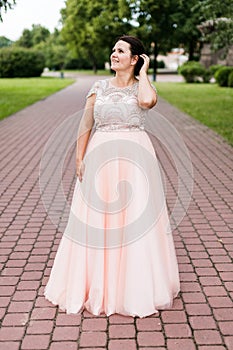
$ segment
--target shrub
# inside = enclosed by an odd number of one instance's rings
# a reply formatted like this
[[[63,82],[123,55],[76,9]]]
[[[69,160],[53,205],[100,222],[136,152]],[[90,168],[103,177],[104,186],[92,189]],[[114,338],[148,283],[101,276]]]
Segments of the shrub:
[[[233,87],[233,70],[232,70],[228,77],[228,87]]]
[[[218,85],[223,87],[223,86],[227,87],[228,85],[228,78],[230,74],[233,70],[233,67],[231,67],[223,66],[223,67],[217,70],[214,76],[216,81],[218,84]]]
[[[217,65],[212,65],[209,67],[210,73],[211,71],[211,76],[214,77],[215,73],[224,66],[220,65],[221,64],[215,64]]]
[[[163,60],[161,60],[157,62],[157,68],[161,69],[164,68],[165,68],[165,64]]]
[[[186,62],[181,66],[178,68],[178,72],[184,77],[186,82],[189,83],[191,83],[199,81],[198,78],[201,77],[203,78],[206,73],[206,71],[203,65],[202,66],[199,62],[193,61],[189,61],[187,62]]]
[[[202,78],[204,83],[209,83],[211,78],[212,78],[212,74],[210,70],[211,69],[205,69],[205,71],[203,73]]]
[[[42,52],[37,51],[33,49],[29,49],[17,47],[11,47],[9,48],[4,48],[0,50],[0,77],[7,77],[11,78],[16,77],[35,77],[40,76],[43,70],[44,66],[44,56]]]

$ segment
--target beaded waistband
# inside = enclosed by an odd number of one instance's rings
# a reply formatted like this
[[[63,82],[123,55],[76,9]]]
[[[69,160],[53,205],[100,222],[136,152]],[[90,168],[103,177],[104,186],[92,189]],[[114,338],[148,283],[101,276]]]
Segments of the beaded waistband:
[[[108,125],[100,125],[96,126],[96,131],[142,131],[144,130],[144,126],[133,125],[115,124],[110,124]]]

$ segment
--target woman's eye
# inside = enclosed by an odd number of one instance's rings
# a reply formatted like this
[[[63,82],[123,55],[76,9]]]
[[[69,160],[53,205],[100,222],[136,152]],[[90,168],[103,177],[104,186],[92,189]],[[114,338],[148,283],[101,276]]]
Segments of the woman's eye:
[[[117,50],[119,53],[123,53],[123,50],[121,49],[119,49]],[[116,52],[116,50],[117,49],[112,49],[112,53]]]

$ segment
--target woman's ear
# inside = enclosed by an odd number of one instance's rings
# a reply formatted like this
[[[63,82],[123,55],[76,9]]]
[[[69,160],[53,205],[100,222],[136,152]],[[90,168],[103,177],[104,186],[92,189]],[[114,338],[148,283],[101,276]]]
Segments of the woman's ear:
[[[138,63],[139,57],[138,55],[137,55],[133,55],[131,59],[131,65],[136,65],[137,61]]]

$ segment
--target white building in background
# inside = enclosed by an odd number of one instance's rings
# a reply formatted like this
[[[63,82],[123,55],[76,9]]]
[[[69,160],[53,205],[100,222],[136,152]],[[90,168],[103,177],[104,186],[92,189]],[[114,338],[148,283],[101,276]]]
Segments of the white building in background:
[[[164,61],[165,65],[165,68],[168,69],[172,70],[177,71],[178,67],[188,60],[188,56],[184,54],[184,50],[180,48],[175,48],[171,50],[172,51],[166,54],[168,55],[160,55],[160,53],[157,57],[157,61]]]

